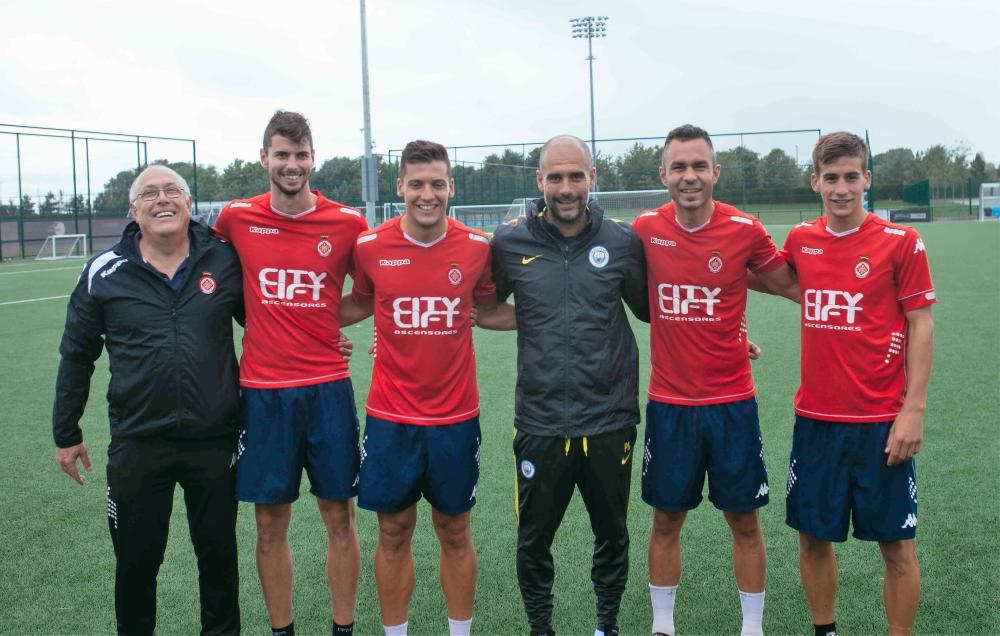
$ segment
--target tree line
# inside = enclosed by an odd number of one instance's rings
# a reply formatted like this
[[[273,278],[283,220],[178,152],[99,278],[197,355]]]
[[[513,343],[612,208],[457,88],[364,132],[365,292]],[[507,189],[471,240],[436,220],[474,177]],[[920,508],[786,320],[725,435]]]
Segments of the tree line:
[[[808,185],[812,165],[800,165],[780,148],[761,154],[743,147],[716,152],[716,160],[723,168],[716,190],[718,198],[736,203],[813,201],[815,197]],[[899,185],[924,181],[955,184],[1000,181],[1000,165],[987,162],[980,152],[969,158],[969,148],[934,145],[921,152],[897,147],[873,156],[875,185]],[[456,162],[452,169],[457,191],[454,203],[464,205],[507,203],[517,198],[537,196],[534,171],[538,164],[540,147],[524,154],[509,150],[488,155],[480,162]],[[128,188],[137,175],[136,168],[119,172],[107,182],[93,200],[93,211],[83,195],[75,197],[50,192],[39,202],[24,194],[21,201],[0,202],[0,216],[34,215],[43,216],[58,214],[124,214],[128,204]],[[638,143],[614,158],[599,151],[595,161],[601,191],[663,189],[658,176],[662,147]],[[225,201],[253,196],[269,189],[268,175],[258,162],[235,159],[220,172],[215,166],[199,164],[197,174],[197,198],[201,201]],[[344,204],[361,206],[361,158],[340,156],[325,160],[310,176],[311,187]],[[395,181],[398,174],[398,154],[391,163],[385,156],[377,156],[380,200],[396,202]],[[194,189],[195,177],[190,163],[159,161],[181,174]]]

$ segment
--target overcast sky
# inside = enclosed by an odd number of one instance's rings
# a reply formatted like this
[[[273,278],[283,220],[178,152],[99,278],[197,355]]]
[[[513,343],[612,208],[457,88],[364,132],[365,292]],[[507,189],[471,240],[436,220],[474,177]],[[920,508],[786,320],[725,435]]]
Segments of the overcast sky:
[[[372,117],[376,153],[401,148],[409,139],[428,138],[450,145],[530,142],[567,132],[590,138],[586,40],[571,40],[569,18],[584,15],[608,15],[607,37],[594,41],[597,138],[660,136],[679,123],[694,122],[714,133],[789,129],[869,131],[874,152],[902,146],[922,151],[932,144],[965,145],[996,164],[1000,154],[1000,1],[881,0],[820,2],[806,0],[616,1],[466,0],[460,1],[369,0],[367,4]],[[266,119],[278,108],[302,111],[312,122],[318,159],[363,153],[359,2],[332,0],[317,3],[232,0],[167,2],[0,0],[4,27],[0,47],[0,122],[196,138],[199,162],[223,167],[235,158],[256,159]],[[67,142],[21,138],[25,183],[50,182],[70,173]],[[102,165],[134,162],[135,146],[91,143],[95,190],[106,180]],[[0,200],[16,195],[13,137],[0,134]],[[757,139],[766,149],[777,146],[806,160],[817,134]],[[191,159],[184,145],[149,143],[149,158]],[[608,143],[605,149],[616,155],[623,146]]]

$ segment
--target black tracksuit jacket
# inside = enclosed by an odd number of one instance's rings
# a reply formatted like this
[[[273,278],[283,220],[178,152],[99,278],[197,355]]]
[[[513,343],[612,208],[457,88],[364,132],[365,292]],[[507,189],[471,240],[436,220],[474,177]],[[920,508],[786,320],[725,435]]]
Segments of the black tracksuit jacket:
[[[499,227],[494,234],[493,274],[500,302],[514,293],[517,323],[518,367],[515,402],[515,427],[532,435],[573,438],[609,432],[638,424],[640,417],[638,398],[638,349],[622,301],[643,321],[649,322],[644,256],[641,242],[630,225],[606,218],[598,204],[590,202],[590,220],[582,234],[571,239],[555,238],[556,229],[543,219],[544,200],[535,201],[526,217]]]
[[[57,447],[69,447],[83,441],[78,423],[87,403],[94,364],[105,346],[108,350],[111,378],[107,393],[112,439],[160,436],[177,440],[235,437],[238,426],[238,367],[233,344],[232,318],[243,319],[242,279],[239,261],[232,247],[211,236],[207,228],[192,220],[188,228],[190,243],[186,280],[176,293],[162,274],[144,262],[136,247],[137,223],[127,225],[121,240],[113,249],[100,253],[88,262],[69,300],[53,409],[53,433]]]

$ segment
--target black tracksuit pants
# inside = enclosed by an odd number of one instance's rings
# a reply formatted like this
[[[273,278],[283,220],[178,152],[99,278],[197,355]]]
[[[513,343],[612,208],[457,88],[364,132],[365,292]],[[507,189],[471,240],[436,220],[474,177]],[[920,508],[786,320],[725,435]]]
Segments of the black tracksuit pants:
[[[206,636],[238,634],[240,630],[238,567],[235,528],[237,504],[235,500],[233,458],[235,439],[177,441],[160,438],[113,439],[108,450],[108,522],[116,557],[115,600],[118,635],[147,636],[154,632],[156,617],[156,579],[166,548],[175,484],[183,488],[190,534],[198,562],[202,634]]]
[[[550,547],[575,488],[579,487],[595,537],[591,577],[597,599],[597,627],[608,628],[616,624],[621,598],[627,582],[629,542],[627,516],[632,464],[632,450],[636,440],[636,427],[588,437],[570,438],[536,436],[517,431],[513,445],[517,469],[518,524],[517,569],[518,580],[530,627],[533,632],[544,632],[552,627],[554,567]]]

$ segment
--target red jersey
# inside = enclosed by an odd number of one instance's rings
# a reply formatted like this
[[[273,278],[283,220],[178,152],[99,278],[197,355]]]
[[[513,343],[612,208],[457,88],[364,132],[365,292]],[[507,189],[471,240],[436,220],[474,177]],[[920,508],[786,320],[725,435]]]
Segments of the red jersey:
[[[710,405],[747,399],[756,394],[747,351],[745,312],[747,297],[746,270],[769,272],[785,262],[760,220],[718,201],[709,220],[699,228],[687,229],[678,222],[675,205],[671,202],[655,210],[645,212],[635,219],[634,227],[642,241],[646,258],[651,322],[651,354],[652,368],[648,396],[653,401],[685,405]]]
[[[368,228],[361,212],[332,201],[314,190],[317,200],[314,209],[292,216],[272,208],[270,192],[247,200],[234,200],[223,208],[213,229],[217,235],[234,246],[242,263],[246,318],[240,373],[241,386],[254,388],[280,388],[312,385],[348,377],[348,365],[338,350],[339,326],[339,306],[344,279],[352,264],[352,253],[357,236]]]
[[[837,234],[827,227],[826,217],[794,226],[786,239],[784,254],[797,272],[801,294],[801,385],[795,397],[795,411],[805,417],[836,422],[879,422],[893,420],[901,409],[905,389],[906,313],[936,302],[923,241],[913,228],[896,225],[869,214],[858,228]]]
[[[470,316],[474,305],[495,302],[496,294],[490,268],[490,245],[488,236],[448,217],[445,235],[430,243],[420,243],[405,235],[400,224],[401,217],[396,217],[358,238],[354,253],[355,272],[352,293],[357,296],[374,298],[374,323],[377,336],[377,347],[367,405],[368,415],[401,423],[419,425],[440,425],[461,422],[479,414],[479,400]]]

